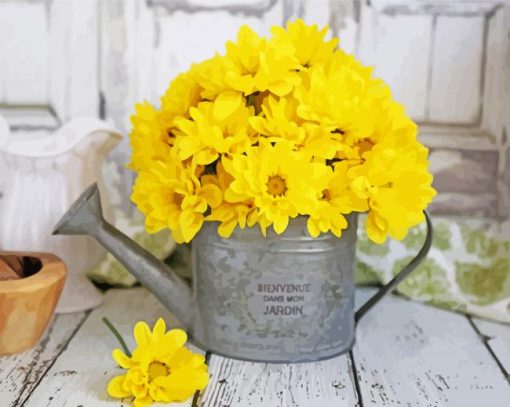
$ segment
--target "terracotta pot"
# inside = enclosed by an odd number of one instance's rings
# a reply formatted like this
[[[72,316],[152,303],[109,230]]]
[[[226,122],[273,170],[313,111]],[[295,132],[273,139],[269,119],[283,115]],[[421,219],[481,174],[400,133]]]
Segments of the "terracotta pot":
[[[53,254],[41,253],[0,252],[0,256],[3,261],[0,265],[0,274],[5,277],[0,280],[0,355],[5,355],[21,352],[35,345],[39,340],[46,328],[53,314],[63,288],[67,271],[66,266],[63,261]],[[11,271],[15,271],[16,277],[13,277]]]

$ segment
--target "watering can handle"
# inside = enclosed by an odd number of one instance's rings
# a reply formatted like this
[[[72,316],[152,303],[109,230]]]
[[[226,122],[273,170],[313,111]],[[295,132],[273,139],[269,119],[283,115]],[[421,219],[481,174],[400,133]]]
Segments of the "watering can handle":
[[[416,268],[424,259],[428,253],[431,247],[433,235],[433,228],[430,216],[427,211],[424,211],[427,227],[427,232],[425,241],[422,247],[418,253],[395,277],[389,282],[379,289],[380,290],[361,306],[355,313],[355,323],[358,323],[361,318],[387,294],[390,292]]]

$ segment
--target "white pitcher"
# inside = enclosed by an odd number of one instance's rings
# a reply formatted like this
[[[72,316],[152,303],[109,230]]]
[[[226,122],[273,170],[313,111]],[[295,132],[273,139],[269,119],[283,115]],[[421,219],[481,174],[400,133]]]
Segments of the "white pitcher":
[[[0,167],[0,181],[3,185],[3,197],[0,201],[0,249],[14,251],[41,251],[55,253],[67,263],[68,275],[63,293],[56,312],[78,312],[98,306],[101,302],[102,296],[85,275],[85,271],[97,263],[103,253],[102,248],[90,238],[53,236],[51,234],[54,224],[89,183],[96,182],[105,193],[102,183],[102,164],[105,157],[122,138],[121,134],[102,120],[90,118],[77,118],[64,125],[56,132],[36,136],[10,133],[4,121],[0,119]]]

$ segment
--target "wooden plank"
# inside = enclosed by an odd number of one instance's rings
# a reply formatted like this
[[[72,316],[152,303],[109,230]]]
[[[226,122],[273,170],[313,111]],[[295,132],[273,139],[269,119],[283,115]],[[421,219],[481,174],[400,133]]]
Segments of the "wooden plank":
[[[498,195],[495,193],[461,193],[442,191],[438,195],[434,200],[430,207],[431,212],[443,216],[468,216],[482,218],[494,219],[497,215]]]
[[[492,151],[471,151],[440,149],[434,149],[429,155],[431,171],[435,174],[434,186],[441,192],[462,193],[472,194],[491,193],[497,194],[493,180],[497,177],[497,164],[498,156],[497,152]]]
[[[358,403],[349,355],[343,355],[333,359],[312,363],[286,364],[272,364],[245,362],[212,355],[209,364],[209,369],[211,376],[211,381],[202,398],[201,405],[206,407],[225,406],[276,407],[287,406],[300,407],[315,406],[328,407],[357,406]]]
[[[480,0],[482,1],[434,1],[412,0],[371,0],[371,3],[375,9],[381,12],[389,14],[444,14],[467,15],[489,13],[497,6],[496,2]]]
[[[508,51],[510,48],[510,38],[508,34],[508,27],[510,27],[510,4],[498,9],[487,21],[487,48],[484,81],[483,110],[482,124],[483,128],[489,130],[500,145],[501,155],[499,162],[499,172],[510,174],[510,164],[506,159],[504,152],[509,143],[508,136],[508,129],[510,129],[510,116],[508,113],[510,110],[510,66],[508,63]],[[510,216],[510,207],[506,207],[507,211],[502,215],[507,217]],[[506,195],[502,201],[507,201],[509,197]]]
[[[160,317],[164,318],[168,326],[176,326],[179,322],[144,288],[132,289],[110,289],[105,295],[103,304],[98,309],[93,310],[81,328],[29,398],[26,407],[40,407],[44,402],[45,407],[79,406],[80,405],[90,407],[119,406],[119,400],[112,399],[107,395],[106,388],[109,381],[112,377],[122,372],[111,357],[112,350],[119,347],[118,343],[108,330],[102,321],[102,317],[108,317],[123,336],[130,348],[134,348],[134,343],[132,331],[135,323],[140,320],[145,320],[151,325]],[[187,403],[175,404],[166,404],[163,406],[190,406],[191,398]],[[126,398],[122,403],[130,403]]]
[[[7,108],[0,106],[0,115],[2,115],[10,126],[11,131],[15,131],[21,129],[27,130],[28,129],[58,129],[59,123],[57,119],[47,106],[10,106]]]
[[[151,6],[159,6],[167,10],[168,14],[180,10],[190,13],[205,12],[216,10],[226,10],[232,13],[238,13],[246,15],[261,15],[277,1],[275,0],[191,0],[175,0],[171,2],[164,0],[151,0]]]
[[[430,54],[433,17],[429,15],[401,16],[380,15],[377,20],[375,62],[375,68],[376,74],[385,80],[390,86],[394,94],[395,99],[406,106],[407,113],[415,120],[424,120],[426,111],[427,73],[430,62]]]
[[[358,34],[360,28],[357,19],[359,19],[359,10],[360,5],[353,2],[347,2],[335,1],[330,3],[330,27],[334,36],[340,38],[339,47],[347,53],[354,54],[358,47]]]
[[[71,39],[72,61],[71,68],[67,74],[70,80],[69,85],[70,98],[69,102],[68,119],[81,116],[90,116],[97,117],[99,113],[99,96],[98,73],[99,60],[98,17],[98,7],[97,0],[90,0],[88,1],[76,1],[72,2],[72,26]]]
[[[50,89],[49,93],[51,102],[61,121],[65,121],[77,116],[97,116],[99,111],[98,60],[99,49],[98,30],[98,9],[97,0],[87,1],[74,1],[56,0],[51,2],[49,17],[50,24],[49,35],[50,48],[49,53],[50,72],[49,79]]]
[[[126,24],[126,34],[128,38],[128,43],[132,46],[126,55],[132,62],[131,67],[126,65],[125,69],[132,69],[133,93],[133,103],[143,100],[150,100],[158,103],[160,98],[166,88],[157,89],[155,83],[156,80],[155,69],[157,62],[154,55],[154,45],[156,41],[156,35],[157,25],[154,23],[156,18],[154,8],[150,7],[146,4],[139,4],[135,12],[125,13],[133,16],[134,24]],[[128,113],[131,114],[132,109],[128,109]],[[133,7],[133,5],[129,5],[128,8]]]
[[[302,4],[303,11],[303,15],[300,17],[308,24],[317,24],[321,28],[325,26],[330,24],[331,16],[331,3],[328,4],[328,0],[304,0]],[[331,37],[330,33],[328,33],[327,38]]]
[[[510,398],[510,387],[493,357],[480,339],[467,318],[461,315],[413,302],[394,296],[388,296],[382,303],[363,318],[358,326],[357,341],[353,351],[354,359],[360,384],[362,404],[373,406],[405,406],[422,407],[429,406],[479,406],[506,407]],[[358,303],[363,303],[374,291],[358,290]]]
[[[366,65],[373,66],[375,62],[375,54],[377,38],[376,32],[377,22],[377,14],[371,5],[366,2],[359,2],[359,26],[358,30],[359,40],[357,43],[356,55],[360,60],[360,61]]]
[[[453,126],[443,126],[435,127],[423,125],[419,127],[419,140],[429,148],[445,148],[455,150],[490,151],[498,151],[500,147],[493,135],[484,131],[478,131],[471,128],[456,128]]]
[[[0,356],[0,395],[1,405],[10,407],[21,406],[44,375],[53,362],[63,350],[72,336],[87,317],[85,313],[57,315],[39,343],[36,347],[20,354],[9,356]]]
[[[462,123],[476,123],[480,112],[481,78],[482,60],[483,56],[484,16],[438,16],[436,22],[432,54],[433,54],[429,110],[429,120],[435,122]]]
[[[137,100],[133,95],[133,91],[135,78],[132,73],[134,69],[138,69],[138,65],[144,66],[153,64],[153,59],[146,60],[148,51],[143,51],[139,57],[145,61],[137,61],[135,52],[140,50],[134,49],[132,43],[137,33],[129,35],[138,25],[135,19],[135,8],[146,10],[146,2],[123,2],[117,0],[99,2],[100,14],[100,35],[101,41],[100,54],[101,66],[99,71],[100,79],[100,90],[105,98],[104,112],[123,132],[128,132],[130,128],[129,117],[134,111],[134,104]],[[153,47],[154,42],[145,45],[149,49]],[[151,31],[156,28],[153,20]],[[154,67],[148,75],[153,75]],[[139,85],[144,86],[143,82]],[[145,33],[144,37],[149,34]]]
[[[7,103],[46,103],[48,90],[47,82],[48,72],[48,28],[45,3],[3,2],[0,5],[0,79],[0,101]]]
[[[510,379],[510,325],[508,324],[498,323],[478,318],[471,318],[471,322],[473,323],[477,330],[483,337],[482,339],[491,350],[495,358],[498,360],[499,364],[507,378]]]

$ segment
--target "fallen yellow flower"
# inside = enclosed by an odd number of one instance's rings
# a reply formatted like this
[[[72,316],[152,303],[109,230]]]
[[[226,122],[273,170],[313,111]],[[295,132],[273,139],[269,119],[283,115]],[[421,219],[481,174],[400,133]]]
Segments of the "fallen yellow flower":
[[[187,340],[187,334],[182,329],[173,329],[167,332],[165,321],[161,317],[154,326],[153,330],[143,321],[138,322],[134,328],[134,335],[137,345],[130,357],[119,349],[115,349],[111,354],[120,367],[127,369],[126,373],[111,379],[107,389],[110,396],[117,398],[134,397],[133,402],[134,407],[144,407],[156,402],[179,402],[187,400],[198,390],[202,390],[207,386],[209,378],[204,356],[192,352],[184,346]]]

